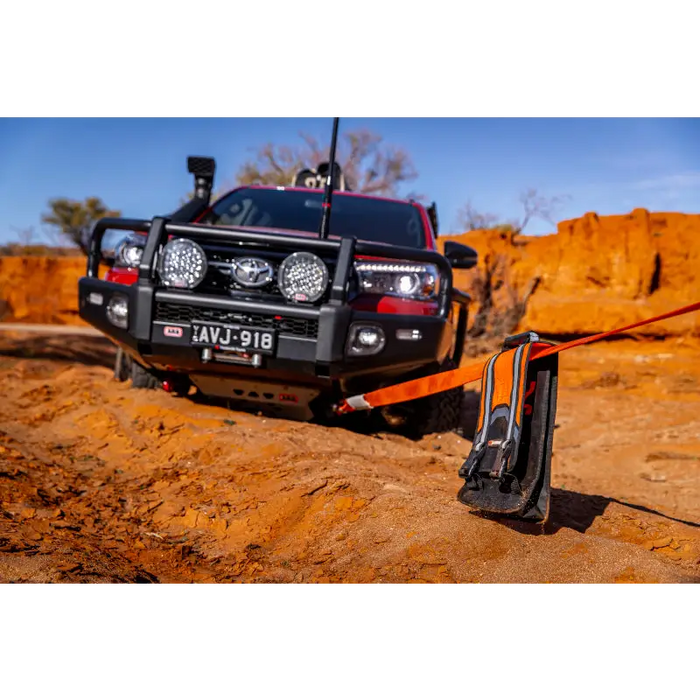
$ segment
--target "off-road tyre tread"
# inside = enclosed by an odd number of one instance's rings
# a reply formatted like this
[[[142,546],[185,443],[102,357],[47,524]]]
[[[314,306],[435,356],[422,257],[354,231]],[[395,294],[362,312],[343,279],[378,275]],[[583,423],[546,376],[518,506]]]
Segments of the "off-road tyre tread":
[[[406,411],[407,418],[402,430],[408,437],[419,439],[427,435],[446,433],[453,431],[460,427],[464,393],[462,386],[450,390],[418,399],[404,404],[402,408]],[[456,365],[449,357],[440,368],[440,372],[455,369]]]
[[[131,362],[131,372],[132,388],[154,389],[159,387],[160,383],[157,377],[156,377],[136,362]]]

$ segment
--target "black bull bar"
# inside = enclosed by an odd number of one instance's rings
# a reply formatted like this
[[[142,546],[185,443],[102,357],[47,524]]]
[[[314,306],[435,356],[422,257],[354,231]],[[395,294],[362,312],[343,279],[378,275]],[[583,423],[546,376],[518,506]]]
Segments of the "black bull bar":
[[[456,303],[459,311],[457,321],[455,348],[462,348],[465,340],[470,297],[453,286],[452,268],[447,258],[436,251],[359,240],[355,238],[325,239],[272,231],[256,232],[246,228],[173,222],[164,217],[155,217],[151,220],[119,218],[104,218],[97,222],[91,235],[87,264],[87,278],[97,280],[102,259],[101,246],[105,233],[110,230],[147,233],[144,250],[138,270],[138,281],[129,292],[131,296],[143,301],[143,307],[151,307],[154,293],[173,295],[181,292],[158,290],[157,263],[159,252],[171,237],[179,237],[229,243],[233,246],[246,245],[259,249],[261,253],[266,249],[313,252],[327,256],[335,254],[336,262],[327,304],[336,307],[347,305],[349,283],[356,255],[434,264],[439,271],[440,279],[437,314],[434,318],[446,320],[450,314],[452,304]],[[272,313],[284,313],[305,318],[318,317],[323,308],[283,303],[257,302],[239,300],[236,305],[263,308]],[[146,340],[150,335],[150,314],[140,316],[134,334],[136,338]],[[213,305],[232,304],[228,297],[206,296]]]

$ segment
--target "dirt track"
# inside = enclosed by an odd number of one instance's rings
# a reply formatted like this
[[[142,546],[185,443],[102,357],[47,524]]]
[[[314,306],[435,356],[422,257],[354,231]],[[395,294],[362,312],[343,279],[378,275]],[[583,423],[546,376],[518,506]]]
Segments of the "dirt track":
[[[612,582],[617,581],[700,582],[700,347],[623,341],[573,351],[562,357],[561,387],[553,462],[554,491],[550,524],[544,527],[483,519],[457,502],[457,471],[471,443],[453,433],[415,443],[390,433],[370,436],[346,430],[272,419],[129,387],[110,378],[111,347],[99,338],[1,334],[0,344],[0,581],[20,581],[467,582]]]

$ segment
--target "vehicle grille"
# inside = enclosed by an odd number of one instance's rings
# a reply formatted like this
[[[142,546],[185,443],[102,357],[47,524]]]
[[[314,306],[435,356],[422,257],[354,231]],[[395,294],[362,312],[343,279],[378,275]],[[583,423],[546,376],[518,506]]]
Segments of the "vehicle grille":
[[[318,335],[318,321],[265,314],[259,314],[236,311],[229,311],[222,309],[205,308],[164,302],[156,302],[155,321],[175,323],[190,323],[195,320],[223,323],[231,323],[245,325],[257,328],[277,330],[281,333],[298,337],[315,339]]]
[[[282,299],[284,298],[276,282],[278,267],[290,252],[285,252],[266,250],[257,250],[253,248],[240,248],[232,249],[226,246],[201,243],[207,257],[209,267],[205,278],[197,290],[206,294],[227,294],[231,291],[238,292],[244,292],[252,297],[266,297]],[[233,279],[229,266],[234,259],[248,256],[255,257],[268,261],[274,268],[274,279],[268,286],[261,288],[249,288],[239,284]],[[324,255],[320,255],[329,270],[329,280],[333,280],[336,264],[335,258]],[[330,285],[330,281],[326,292],[316,305],[327,301]]]

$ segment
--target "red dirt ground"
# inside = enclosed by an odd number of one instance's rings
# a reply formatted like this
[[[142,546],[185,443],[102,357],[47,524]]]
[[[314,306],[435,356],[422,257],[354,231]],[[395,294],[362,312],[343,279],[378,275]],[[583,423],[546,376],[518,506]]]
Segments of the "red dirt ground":
[[[469,441],[455,434],[432,436],[417,443],[389,433],[366,435],[349,430],[262,417],[116,383],[111,376],[112,347],[100,338],[4,334],[0,341],[0,582],[700,582],[700,346],[695,342],[617,342],[573,350],[561,358],[561,384],[553,462],[553,498],[550,522],[545,527],[484,519],[455,500],[461,482],[456,473],[470,447]]]

